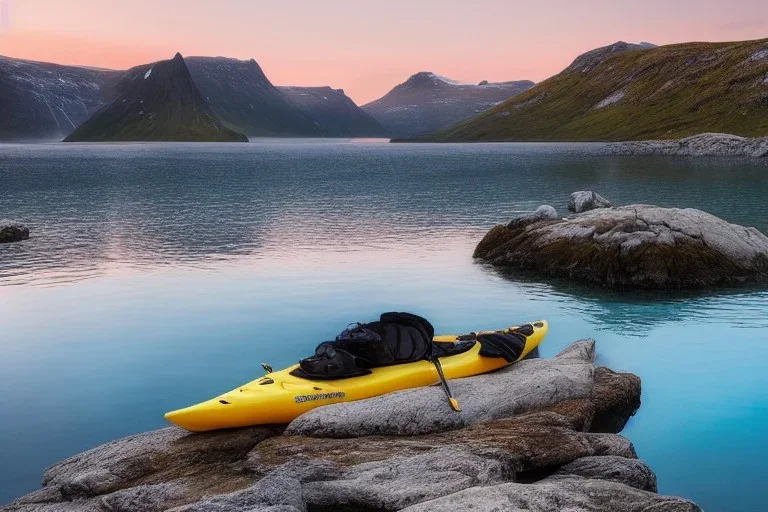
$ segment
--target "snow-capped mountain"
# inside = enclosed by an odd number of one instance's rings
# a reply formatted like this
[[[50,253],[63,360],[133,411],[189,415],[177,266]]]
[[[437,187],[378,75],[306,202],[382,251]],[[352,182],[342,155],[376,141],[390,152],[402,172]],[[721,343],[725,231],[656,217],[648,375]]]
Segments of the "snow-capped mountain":
[[[372,116],[396,137],[407,137],[435,133],[476,115],[534,86],[533,82],[527,80],[496,83],[482,82],[478,84],[461,83],[430,72],[421,72],[412,76],[405,82],[397,86],[381,98],[361,107]]]

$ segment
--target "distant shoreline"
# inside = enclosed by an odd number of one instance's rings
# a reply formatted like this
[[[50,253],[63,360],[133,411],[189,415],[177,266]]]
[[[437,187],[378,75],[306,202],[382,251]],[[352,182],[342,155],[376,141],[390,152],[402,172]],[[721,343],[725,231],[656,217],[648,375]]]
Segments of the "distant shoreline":
[[[560,141],[542,140],[487,140],[445,141],[426,138],[399,139],[395,138],[391,139],[390,143],[436,143],[440,144],[461,143],[521,143],[580,144],[601,144],[605,146],[596,154],[607,156],[676,156],[699,157],[737,157],[760,158],[768,157],[768,137],[744,137],[730,134],[714,133],[704,133],[680,139],[624,141],[606,141],[564,140]]]

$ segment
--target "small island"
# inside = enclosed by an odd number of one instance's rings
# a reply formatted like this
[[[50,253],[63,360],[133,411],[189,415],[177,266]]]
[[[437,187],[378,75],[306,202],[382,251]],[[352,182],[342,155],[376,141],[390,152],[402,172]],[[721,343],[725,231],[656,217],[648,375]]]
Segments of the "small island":
[[[565,218],[559,218],[555,209],[545,205],[530,214],[512,220],[509,224],[496,226],[489,231],[475,249],[474,257],[498,266],[533,272],[541,276],[563,278],[605,286],[656,289],[695,289],[768,281],[768,238],[756,229],[732,224],[700,210],[669,208],[640,204],[616,207],[594,192],[584,191],[572,194],[570,208],[575,214]]]

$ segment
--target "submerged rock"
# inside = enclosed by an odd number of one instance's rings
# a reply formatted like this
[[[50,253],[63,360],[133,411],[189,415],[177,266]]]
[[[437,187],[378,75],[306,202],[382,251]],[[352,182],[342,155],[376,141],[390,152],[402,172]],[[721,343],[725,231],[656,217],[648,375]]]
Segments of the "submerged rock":
[[[194,435],[173,427],[121,439],[75,456],[47,469],[43,488],[3,508],[7,511],[127,511],[224,512],[247,511],[294,512],[344,510],[394,511],[399,510],[584,510],[596,511],[649,510],[699,511],[691,501],[656,495],[656,476],[637,456],[631,442],[617,434],[640,404],[640,382],[636,376],[594,367],[595,341],[584,339],[552,358],[526,361],[492,374],[451,381],[465,411],[459,415],[451,412],[439,387],[408,390],[362,401],[319,408],[294,421],[283,436],[283,427],[255,427]]]
[[[5,243],[16,242],[28,239],[29,237],[29,229],[20,223],[8,220],[0,220],[0,243]]]
[[[719,133],[705,133],[677,140],[663,140],[637,141],[612,143],[602,148],[601,153],[609,155],[632,156],[659,155],[680,156],[692,156],[696,157],[709,156],[741,157],[760,158],[768,156],[768,137],[751,138]]]
[[[732,224],[705,212],[694,209],[665,208],[649,205],[631,205],[607,209],[598,209],[557,220],[544,220],[518,227],[496,226],[490,230],[476,248],[473,256],[496,265],[534,271],[544,276],[568,278],[613,287],[632,287],[658,289],[698,288],[768,281],[768,238],[756,229]]]
[[[609,208],[613,206],[609,201],[595,192],[591,191],[579,191],[571,194],[568,205],[568,211],[576,213],[580,213],[591,210],[601,208]]]

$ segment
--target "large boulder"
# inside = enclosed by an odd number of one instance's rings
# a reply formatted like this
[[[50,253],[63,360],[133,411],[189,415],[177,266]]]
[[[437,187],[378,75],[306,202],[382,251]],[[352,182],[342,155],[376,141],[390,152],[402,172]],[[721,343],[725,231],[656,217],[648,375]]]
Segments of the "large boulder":
[[[768,238],[756,229],[733,224],[700,210],[669,208],[641,204],[613,208],[592,210],[563,219],[540,221],[520,227],[497,226],[491,229],[475,250],[474,256],[495,265],[533,271],[542,276],[567,278],[614,287],[632,287],[658,289],[702,288],[716,286],[768,281]]]
[[[594,191],[578,191],[571,194],[569,199],[568,208],[569,212],[580,213],[599,208],[609,208],[613,206],[612,203]]]
[[[294,421],[285,436],[282,427],[255,427],[194,435],[173,427],[121,439],[67,459],[46,470],[43,488],[18,500],[2,510],[18,512],[75,512],[153,512],[167,509],[176,512],[261,512],[441,510],[477,509],[482,510],[587,510],[599,512],[630,510],[699,510],[692,502],[656,495],[656,476],[639,459],[631,442],[617,433],[640,405],[640,385],[638,377],[594,366],[595,343],[585,339],[569,347],[554,358],[525,361],[498,372],[452,382],[465,410],[459,415],[450,410],[439,387],[403,391],[368,400],[320,408]]]
[[[16,242],[28,239],[29,237],[29,228],[17,222],[4,219],[0,219],[0,243],[5,243]]]
[[[312,410],[296,419],[288,426],[286,433],[322,437],[357,437],[371,435],[421,435],[455,429],[478,423],[511,416],[521,412],[534,410],[571,400],[590,397],[594,383],[592,359],[595,350],[581,350],[581,357],[526,360],[491,374],[451,381],[451,390],[462,406],[461,413],[453,413],[438,386],[410,389],[361,401],[336,404]],[[578,345],[594,346],[594,340],[583,340]]]

